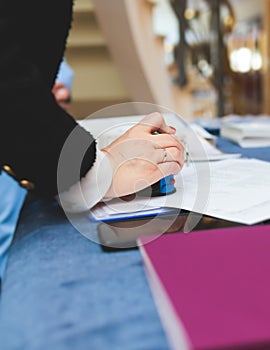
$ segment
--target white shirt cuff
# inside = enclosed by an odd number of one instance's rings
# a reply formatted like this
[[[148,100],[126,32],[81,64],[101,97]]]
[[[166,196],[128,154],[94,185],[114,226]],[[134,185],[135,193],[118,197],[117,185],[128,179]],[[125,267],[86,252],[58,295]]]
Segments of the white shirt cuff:
[[[73,213],[77,213],[87,211],[100,201],[105,195],[109,189],[112,181],[112,170],[111,166],[110,161],[104,152],[103,152],[98,149],[96,151],[96,158],[95,162],[84,178],[72,186],[66,191],[59,194],[57,198],[61,205],[65,211]]]

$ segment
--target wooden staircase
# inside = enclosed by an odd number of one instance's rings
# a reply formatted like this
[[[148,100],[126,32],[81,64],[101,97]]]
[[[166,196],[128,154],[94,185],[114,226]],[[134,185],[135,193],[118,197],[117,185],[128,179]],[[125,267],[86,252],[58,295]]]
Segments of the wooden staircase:
[[[83,118],[104,107],[128,101],[153,103],[170,109],[181,115],[186,119],[190,119],[193,114],[193,106],[192,97],[189,89],[180,89],[173,81],[173,69],[168,69],[165,63],[163,38],[155,35],[153,31],[152,13],[156,0],[75,0],[74,21],[68,43],[66,55],[68,61],[73,68],[75,72],[71,111],[76,118]],[[268,93],[269,89],[269,62],[265,78],[265,112],[270,112]],[[269,0],[264,0],[266,8],[266,29],[269,34]],[[269,45],[268,43],[267,59],[269,59]]]
[[[169,108],[183,115],[190,115],[190,94],[179,89],[172,81],[172,76],[165,63],[164,54],[163,38],[155,35],[153,31],[152,12],[155,0],[75,0],[74,16],[72,28],[67,44],[66,57],[75,72],[71,105],[70,111],[76,118],[81,119],[104,107],[124,102],[148,102]]]
[[[105,38],[97,22],[93,2],[90,0],[75,0],[75,4],[74,11],[72,28],[68,39],[67,48],[65,55],[68,62],[75,71],[72,93],[72,100],[70,111],[77,119],[83,118],[100,109],[108,105],[129,101],[130,98],[119,75],[117,68],[111,57]]]
[[[180,89],[173,81],[173,77],[165,62],[164,45],[163,38],[155,35],[153,31],[153,18],[152,13],[156,0],[116,0],[112,1],[102,0],[92,0],[99,25],[107,40],[107,44],[110,50],[113,59],[119,70],[120,75],[125,86],[132,101],[141,102],[147,102],[166,107],[180,114],[188,116],[191,112],[190,93],[184,89]]]

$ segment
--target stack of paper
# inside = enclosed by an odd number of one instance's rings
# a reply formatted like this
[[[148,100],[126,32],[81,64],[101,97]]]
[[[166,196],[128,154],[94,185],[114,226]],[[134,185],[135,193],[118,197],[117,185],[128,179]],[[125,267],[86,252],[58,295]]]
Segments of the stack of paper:
[[[96,220],[110,220],[147,215],[155,215],[166,211],[170,208],[182,209],[244,224],[253,224],[270,218],[270,163],[248,159],[232,159],[240,155],[230,154],[224,154],[204,139],[204,137],[198,129],[192,127],[173,113],[164,115],[167,124],[174,126],[177,130],[177,136],[185,143],[190,156],[190,166],[185,166],[181,172],[176,176],[176,193],[167,196],[143,199],[137,196],[133,201],[124,202],[120,199],[100,204],[91,211],[92,218]],[[125,131],[140,121],[144,116],[129,116],[123,117],[92,119],[81,121],[81,125],[90,131],[102,146],[112,141]],[[217,162],[209,162],[209,160],[220,160]]]
[[[90,210],[89,216],[90,220],[95,222],[96,221],[108,222],[126,219],[131,219],[145,217],[150,217],[163,214],[168,214],[173,212],[173,208],[167,208],[162,206],[154,207],[149,204],[147,200],[143,199],[136,199],[129,202],[122,199],[116,199],[109,202],[103,203],[98,203],[95,207]]]
[[[220,132],[221,136],[235,142],[244,148],[265,147],[270,146],[270,122],[262,121],[264,122],[250,122],[236,123],[230,122],[222,125]]]
[[[176,192],[166,196],[142,199],[143,198],[136,198],[132,201],[123,205],[123,201],[121,199],[103,204],[106,208],[106,217],[110,218],[116,211],[120,215],[121,207],[126,209],[121,213],[123,218],[128,211],[133,212],[138,202],[141,204],[136,208],[150,210],[164,208],[173,208],[182,209],[211,216],[222,219],[249,225],[270,219],[270,163],[253,159],[230,159],[217,162],[209,162],[191,163],[190,166],[185,166],[179,174],[175,177],[176,183]],[[92,213],[97,210],[93,207]]]

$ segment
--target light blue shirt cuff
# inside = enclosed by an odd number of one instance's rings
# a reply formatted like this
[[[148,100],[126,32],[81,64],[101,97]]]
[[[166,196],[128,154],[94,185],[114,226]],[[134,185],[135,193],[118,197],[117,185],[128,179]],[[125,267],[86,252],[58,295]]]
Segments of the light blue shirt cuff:
[[[63,59],[60,65],[56,80],[56,82],[62,83],[66,87],[67,87],[70,92],[71,92],[74,75],[74,73],[72,69],[69,65],[65,59]]]
[[[18,183],[5,172],[3,170],[0,176],[0,196],[1,200],[0,203],[0,279],[4,278],[3,277],[7,261],[8,251],[13,239],[17,223],[22,206],[27,192],[24,188],[20,187]]]

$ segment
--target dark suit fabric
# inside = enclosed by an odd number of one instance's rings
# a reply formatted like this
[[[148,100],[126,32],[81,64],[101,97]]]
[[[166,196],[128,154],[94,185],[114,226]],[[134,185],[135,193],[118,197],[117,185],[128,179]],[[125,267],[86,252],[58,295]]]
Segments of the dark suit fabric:
[[[54,195],[57,191],[57,166],[60,153],[65,141],[76,126],[76,146],[70,150],[69,161],[65,169],[65,178],[62,182],[62,190],[66,189],[78,180],[74,168],[74,161],[80,157],[81,143],[89,145],[82,164],[80,175],[84,176],[91,167],[95,159],[96,145],[91,135],[83,129],[78,126],[74,119],[58,106],[51,91],[63,55],[72,17],[72,0],[53,0],[39,1],[35,0],[23,1],[19,0],[11,1],[0,0],[0,99],[1,103],[0,152],[0,165],[7,164],[12,168],[18,179],[27,179],[35,183],[36,192],[42,195]]]

